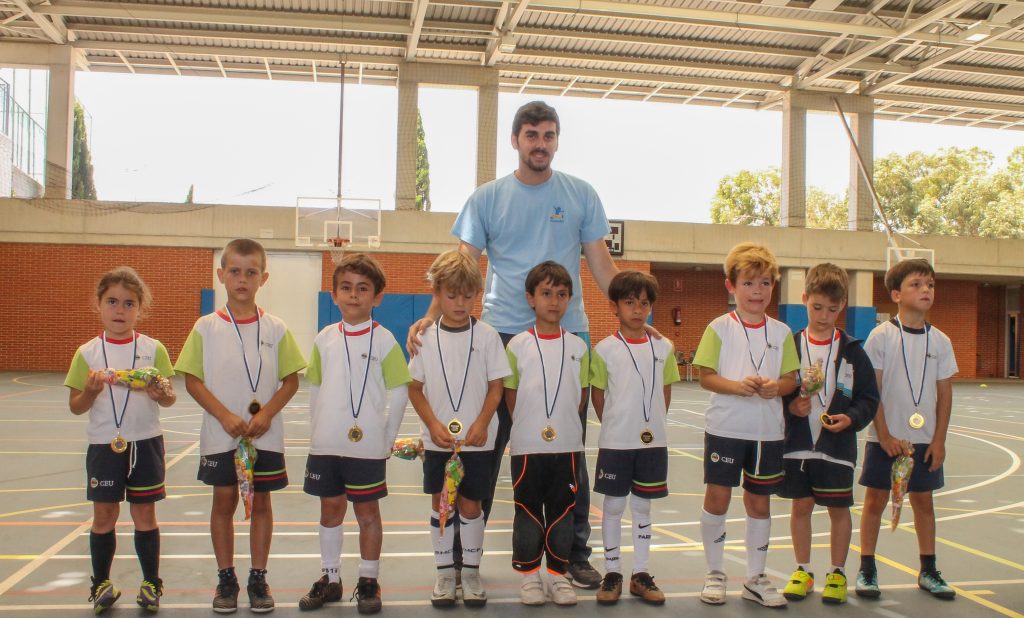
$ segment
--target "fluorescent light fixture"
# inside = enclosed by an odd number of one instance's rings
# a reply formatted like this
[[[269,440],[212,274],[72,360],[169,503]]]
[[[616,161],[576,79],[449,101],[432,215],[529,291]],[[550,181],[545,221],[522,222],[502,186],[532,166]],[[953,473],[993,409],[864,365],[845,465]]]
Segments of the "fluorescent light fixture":
[[[969,42],[979,42],[991,35],[992,31],[991,27],[980,22],[978,22],[967,29],[964,34],[963,40]]]

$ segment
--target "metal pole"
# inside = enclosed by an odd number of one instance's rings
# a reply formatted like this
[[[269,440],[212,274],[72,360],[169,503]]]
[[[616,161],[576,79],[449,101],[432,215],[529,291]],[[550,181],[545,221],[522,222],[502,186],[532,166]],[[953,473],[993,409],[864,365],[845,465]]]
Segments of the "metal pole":
[[[337,187],[337,199],[338,217],[340,221],[341,209],[342,187],[343,138],[345,91],[346,63],[341,60],[339,78],[340,86],[339,111],[338,150]]]

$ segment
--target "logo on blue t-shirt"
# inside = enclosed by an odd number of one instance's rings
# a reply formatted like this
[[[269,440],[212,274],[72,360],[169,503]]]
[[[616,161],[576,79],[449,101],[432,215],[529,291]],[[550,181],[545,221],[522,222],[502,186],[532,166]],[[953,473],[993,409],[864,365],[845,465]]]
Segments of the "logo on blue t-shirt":
[[[565,211],[562,207],[558,206],[554,206],[552,212],[549,217],[550,222],[557,223],[565,223]]]

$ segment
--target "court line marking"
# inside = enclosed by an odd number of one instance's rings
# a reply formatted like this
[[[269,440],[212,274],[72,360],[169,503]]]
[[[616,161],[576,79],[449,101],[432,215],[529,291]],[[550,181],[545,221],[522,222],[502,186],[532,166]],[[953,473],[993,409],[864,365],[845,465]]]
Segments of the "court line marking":
[[[36,558],[8,577],[0,583],[0,598],[14,586],[30,575],[74,541],[86,530],[91,528],[93,518],[89,517],[86,521],[55,543]],[[199,447],[199,440],[176,456],[166,465],[166,469],[170,469],[186,456]]]

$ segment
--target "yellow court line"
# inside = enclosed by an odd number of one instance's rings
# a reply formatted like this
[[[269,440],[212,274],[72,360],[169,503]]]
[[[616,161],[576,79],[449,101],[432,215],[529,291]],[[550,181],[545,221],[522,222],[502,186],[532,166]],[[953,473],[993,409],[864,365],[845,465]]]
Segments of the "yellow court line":
[[[88,502],[83,502],[48,506],[22,510],[4,513],[0,513],[0,518],[9,517],[38,512],[46,511],[90,505],[92,503],[87,501]]]
[[[8,393],[0,396],[0,400],[14,397],[27,395],[45,391],[50,389],[52,387],[43,387],[41,388],[37,388],[33,390]]]
[[[936,541],[943,544],[960,550],[998,563],[1024,572],[1024,565],[971,547],[963,545],[941,537],[937,537]]]

